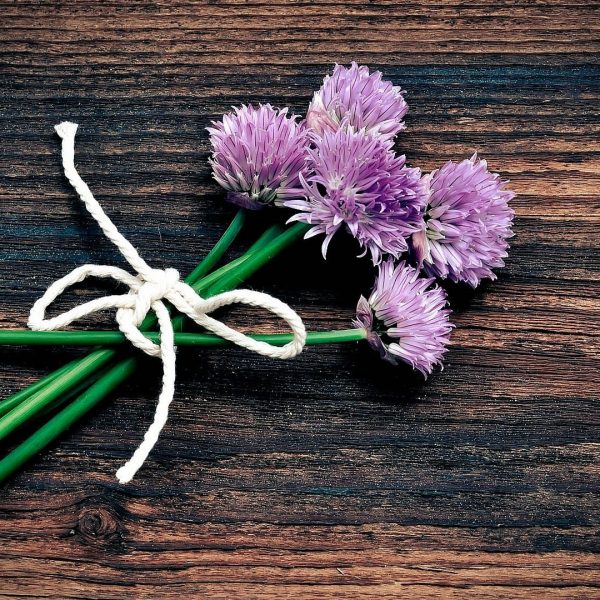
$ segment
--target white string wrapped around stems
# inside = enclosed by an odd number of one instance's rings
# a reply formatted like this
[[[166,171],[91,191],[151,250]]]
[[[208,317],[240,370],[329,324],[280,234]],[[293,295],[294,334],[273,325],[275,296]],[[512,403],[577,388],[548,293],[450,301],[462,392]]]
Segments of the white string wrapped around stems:
[[[68,121],[55,126],[55,130],[62,139],[62,159],[65,175],[108,239],[115,244],[123,256],[135,271],[136,276],[116,266],[87,264],[79,267],[50,285],[44,294],[33,306],[29,316],[28,325],[32,330],[47,331],[59,329],[87,315],[107,309],[117,309],[115,318],[120,330],[133,345],[149,355],[161,358],[163,366],[162,388],[159,397],[153,422],[130,460],[116,472],[120,483],[128,483],[147,458],[167,420],[169,406],[173,399],[176,374],[174,333],[170,314],[163,301],[167,300],[180,312],[211,332],[235,344],[262,355],[280,359],[291,359],[302,351],[306,341],[305,327],[299,315],[285,303],[267,294],[247,289],[241,289],[224,292],[207,299],[201,297],[189,285],[182,281],[175,269],[154,269],[147,264],[135,248],[117,229],[79,175],[74,164],[74,142],[78,125]],[[208,315],[213,311],[230,304],[242,304],[263,308],[287,322],[293,333],[293,340],[282,347],[255,340]],[[45,313],[50,304],[72,285],[82,282],[88,277],[111,278],[127,286],[130,290],[125,294],[105,296],[82,304],[52,318],[46,318]],[[156,344],[143,335],[138,327],[151,310],[156,314],[160,336],[160,345]]]

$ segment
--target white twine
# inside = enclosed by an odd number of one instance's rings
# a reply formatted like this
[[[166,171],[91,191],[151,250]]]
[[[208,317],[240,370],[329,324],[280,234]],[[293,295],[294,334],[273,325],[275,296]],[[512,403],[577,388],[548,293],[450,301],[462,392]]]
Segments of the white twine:
[[[118,470],[116,475],[120,483],[128,483],[147,458],[168,418],[168,409],[174,395],[175,373],[175,349],[173,328],[170,315],[162,300],[167,300],[179,311],[213,333],[249,350],[272,358],[289,359],[302,352],[306,338],[306,331],[301,318],[286,304],[267,294],[245,289],[225,292],[207,299],[202,298],[187,284],[180,280],[178,272],[170,268],[163,270],[151,268],[141,257],[135,248],[116,228],[79,175],[74,164],[74,142],[78,124],[64,122],[54,127],[62,140],[62,159],[65,175],[108,239],[114,243],[138,275],[134,275],[118,267],[88,264],[79,267],[53,283],[31,309],[28,324],[31,329],[47,331],[63,327],[84,316],[107,309],[116,308],[116,320],[121,331],[132,344],[150,356],[160,357],[163,364],[162,388],[158,401],[153,422],[146,432],[144,439],[128,462]],[[263,308],[287,322],[293,333],[293,341],[281,347],[255,340],[211,317],[207,314],[224,306],[238,303]],[[129,292],[121,295],[110,295],[81,304],[55,317],[46,319],[45,312],[49,305],[68,288],[90,276],[113,279],[129,287]],[[160,345],[155,344],[142,334],[138,327],[151,309],[156,313],[160,334]]]

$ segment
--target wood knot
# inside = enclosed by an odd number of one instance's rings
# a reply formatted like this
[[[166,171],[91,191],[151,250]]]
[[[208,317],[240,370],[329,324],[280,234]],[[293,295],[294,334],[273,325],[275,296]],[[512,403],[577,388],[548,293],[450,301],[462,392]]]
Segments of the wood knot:
[[[93,543],[102,542],[111,542],[119,540],[121,536],[121,526],[118,518],[110,508],[106,507],[89,507],[84,509],[79,513],[78,526],[78,532],[83,540]]]

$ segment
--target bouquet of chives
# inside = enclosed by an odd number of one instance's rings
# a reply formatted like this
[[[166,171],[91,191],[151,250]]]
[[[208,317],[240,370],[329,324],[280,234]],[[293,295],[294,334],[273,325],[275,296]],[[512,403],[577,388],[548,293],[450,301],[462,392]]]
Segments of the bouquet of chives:
[[[142,316],[128,324],[118,318],[120,310],[133,310],[133,296],[138,304],[142,283],[156,284],[149,275],[130,276],[131,293],[109,306],[120,307],[117,317],[121,331],[60,331],[0,330],[0,344],[100,346],[0,403],[0,441],[40,414],[47,421],[0,461],[0,483],[82,417],[136,371],[138,357],[120,352],[117,347],[129,340],[149,354],[166,355],[165,331],[155,332],[156,319],[145,314],[154,309],[161,325],[160,301],[165,297],[182,313],[172,319],[172,342],[177,345],[216,346],[234,341],[252,350],[288,359],[308,344],[339,343],[364,340],[390,363],[406,362],[425,376],[442,363],[452,327],[445,291],[434,282],[442,279],[475,287],[485,278],[495,279],[493,270],[504,265],[514,215],[508,204],[514,195],[496,173],[488,171],[486,162],[475,156],[457,163],[449,162],[425,176],[393,151],[395,136],[405,128],[403,119],[408,110],[403,91],[367,68],[354,63],[348,68],[338,65],[314,95],[304,120],[269,105],[241,106],[208,129],[214,152],[210,160],[215,180],[226,190],[226,199],[241,208],[217,244],[184,281],[173,281],[151,297]],[[302,334],[302,326],[293,327],[294,333],[244,336],[207,316],[207,299],[223,298],[269,261],[302,238],[323,235],[323,258],[334,235],[343,229],[352,235],[378,271],[369,297],[360,296],[352,329]],[[271,225],[245,253],[216,269],[242,229],[247,211],[262,210],[279,206],[295,211],[288,220],[291,226]],[[63,144],[65,172],[109,238],[115,242],[108,217],[103,225],[84,197],[89,191],[74,169],[70,174]],[[184,333],[186,314],[215,333]],[[170,293],[179,285],[189,304],[182,308]],[[210,309],[235,301],[257,304],[238,295],[216,303]],[[294,348],[286,354],[268,350],[279,346]],[[44,328],[55,329],[52,319],[43,322]],[[198,297],[190,299],[188,285]],[[149,447],[157,440],[160,424]],[[165,365],[163,395],[167,386]]]

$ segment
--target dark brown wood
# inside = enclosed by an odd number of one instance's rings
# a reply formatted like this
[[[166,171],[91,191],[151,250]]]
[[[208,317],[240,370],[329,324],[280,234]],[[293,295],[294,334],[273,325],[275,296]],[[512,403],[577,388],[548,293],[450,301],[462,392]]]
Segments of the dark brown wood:
[[[67,118],[81,123],[77,159],[81,172],[125,234],[154,265],[189,270],[212,245],[234,213],[210,179],[206,126],[235,103],[267,101],[302,111],[332,63],[357,61],[376,67],[407,90],[411,111],[398,145],[412,164],[428,170],[448,159],[462,159],[476,150],[513,182],[517,215],[512,254],[498,281],[473,292],[451,289],[457,327],[445,369],[424,383],[407,369],[387,367],[363,347],[312,348],[294,362],[277,363],[237,350],[181,351],[177,395],[169,422],[149,461],[131,485],[119,487],[113,474],[134,449],[153,414],[159,369],[150,361],[135,379],[0,490],[0,597],[65,598],[497,597],[516,598],[600,598],[600,451],[599,416],[600,260],[598,6],[577,0],[410,3],[349,1],[69,2],[10,2],[0,1],[0,326],[23,326],[31,303],[53,279],[85,261],[114,263],[118,257],[86,215],[63,179],[53,125]],[[367,292],[372,272],[349,241],[334,244],[328,263],[321,262],[317,241],[279,258],[251,283],[292,302],[313,329],[348,325],[359,292]],[[1,388],[3,397],[81,352],[2,349]],[[270,215],[255,218],[243,243],[259,232]],[[263,316],[237,314],[246,326]]]

